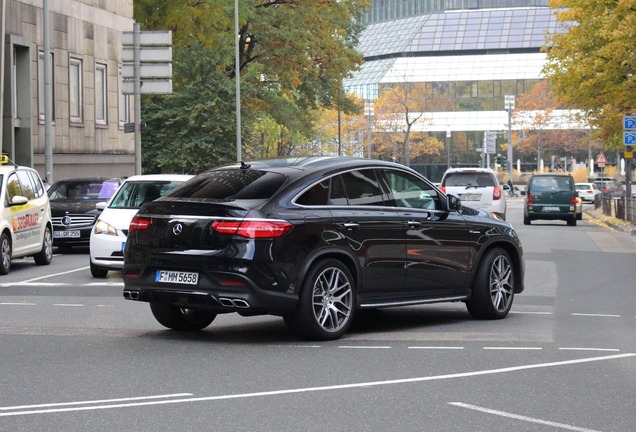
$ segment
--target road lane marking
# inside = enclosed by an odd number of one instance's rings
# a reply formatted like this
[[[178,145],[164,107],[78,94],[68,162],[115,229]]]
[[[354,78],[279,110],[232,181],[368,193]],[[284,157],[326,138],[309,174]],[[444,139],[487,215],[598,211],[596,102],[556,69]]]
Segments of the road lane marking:
[[[483,350],[541,350],[544,348],[538,347],[483,347]]]
[[[595,430],[581,427],[534,418],[492,409],[477,406],[458,402],[449,402],[449,405],[451,405],[468,409],[481,412],[500,416],[532,423],[550,426],[562,429],[580,432],[600,432]]]
[[[10,302],[2,302],[0,305],[4,305],[19,306],[34,306],[37,304],[35,303],[28,303]]]
[[[603,314],[585,313],[571,313],[572,316],[577,316],[596,317],[605,317],[620,318],[621,316],[622,315],[610,314]]]
[[[512,310],[508,313],[515,314],[525,314],[544,315],[551,315],[554,313],[550,312],[531,311],[512,311]]]
[[[53,304],[53,306],[70,307],[82,307],[85,305],[81,304]]]
[[[434,346],[409,346],[408,349],[416,349],[429,350],[427,349],[434,350],[463,350],[464,348],[465,347],[453,346],[438,346],[440,347]]]
[[[589,351],[610,352],[620,352],[620,349],[604,348],[596,348],[574,347],[560,347],[559,350],[570,351]]]
[[[82,405],[93,404],[106,403],[123,402],[128,401],[149,400],[165,398],[183,397],[188,396],[193,396],[193,393],[178,393],[174,394],[169,394],[135,397],[111,399],[107,399],[83,401],[66,402],[45,404],[0,407],[0,411],[16,410],[52,407]]]
[[[17,416],[54,413],[110,409],[188,403],[253,398],[317,392],[363,388],[380,386],[406,384],[480,376],[554,367],[620,359],[634,357],[636,353],[626,353],[614,355],[536,364],[517,366],[495,369],[431,376],[380,381],[354,383],[328,386],[312,387],[245,393],[175,399],[135,402],[103,405],[66,407],[8,412],[0,412],[0,417]]]
[[[79,268],[63,272],[56,273],[43,276],[26,280],[27,281],[22,281],[23,283],[27,283],[36,281],[48,278],[53,277],[64,275],[80,271],[86,270],[90,268],[89,266]]]
[[[391,347],[389,346],[338,346],[338,348],[343,349],[391,349]]]

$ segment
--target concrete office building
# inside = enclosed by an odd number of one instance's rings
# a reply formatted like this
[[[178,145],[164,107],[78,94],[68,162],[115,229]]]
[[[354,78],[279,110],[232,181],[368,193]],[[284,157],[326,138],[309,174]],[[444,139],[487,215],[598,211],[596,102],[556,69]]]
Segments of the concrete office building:
[[[508,127],[508,115],[504,108],[505,95],[520,95],[530,91],[542,78],[542,70],[547,55],[541,49],[546,43],[545,33],[557,31],[559,24],[545,0],[374,0],[366,18],[367,27],[361,36],[358,48],[365,56],[365,64],[353,77],[345,82],[346,89],[354,92],[364,99],[373,100],[388,86],[405,83],[418,83],[425,86],[425,98],[447,98],[445,106],[453,106],[452,110],[424,113],[425,122],[416,123],[416,129],[432,132],[450,148],[452,160],[462,163],[475,163],[481,157],[475,149],[482,147],[485,131],[499,132],[498,142],[506,142],[504,134]],[[582,125],[568,123],[567,111],[558,112],[554,128],[577,129]],[[428,162],[414,159],[413,164]]]
[[[50,135],[52,144],[53,180],[81,176],[125,176],[135,174],[134,134],[124,132],[124,124],[134,120],[132,97],[122,95],[120,73],[122,52],[121,41],[122,32],[133,30],[133,0],[49,0],[50,83],[52,106]],[[16,163],[35,167],[45,178],[44,51],[45,43],[43,25],[44,0],[2,0],[1,50],[2,148]]]

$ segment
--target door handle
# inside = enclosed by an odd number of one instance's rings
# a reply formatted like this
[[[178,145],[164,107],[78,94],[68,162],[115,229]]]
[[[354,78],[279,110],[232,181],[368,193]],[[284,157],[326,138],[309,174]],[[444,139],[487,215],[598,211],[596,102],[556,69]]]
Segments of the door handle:
[[[422,223],[418,221],[413,220],[409,220],[407,223],[407,224],[409,227],[410,228],[418,228],[422,226]]]
[[[343,224],[344,228],[348,229],[346,230],[351,230],[355,229],[359,227],[359,224],[354,222],[347,222]]]

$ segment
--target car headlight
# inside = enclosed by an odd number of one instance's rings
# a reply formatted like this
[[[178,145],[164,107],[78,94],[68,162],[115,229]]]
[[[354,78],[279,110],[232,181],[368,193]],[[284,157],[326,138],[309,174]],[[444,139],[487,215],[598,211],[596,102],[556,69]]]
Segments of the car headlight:
[[[98,220],[95,226],[94,230],[95,234],[99,234],[112,235],[117,236],[117,232],[116,228],[109,224],[101,220]]]

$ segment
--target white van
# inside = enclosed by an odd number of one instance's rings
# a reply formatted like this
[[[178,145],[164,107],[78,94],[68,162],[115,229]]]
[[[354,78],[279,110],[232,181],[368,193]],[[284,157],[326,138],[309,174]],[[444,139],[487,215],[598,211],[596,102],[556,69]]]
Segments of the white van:
[[[13,259],[32,256],[38,265],[49,265],[52,260],[53,241],[50,204],[45,188],[37,172],[33,168],[17,166],[4,153],[0,158],[0,199],[2,203],[0,207],[0,275],[4,275],[9,273]]]

